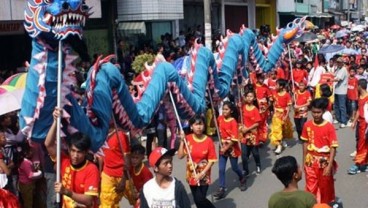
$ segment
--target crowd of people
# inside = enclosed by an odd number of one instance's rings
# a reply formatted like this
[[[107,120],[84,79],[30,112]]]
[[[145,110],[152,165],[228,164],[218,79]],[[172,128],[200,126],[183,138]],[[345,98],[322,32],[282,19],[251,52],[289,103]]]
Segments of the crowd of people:
[[[287,207],[300,208],[324,206],[332,206],[336,201],[334,185],[334,175],[337,165],[335,158],[338,142],[334,124],[339,124],[340,128],[351,127],[356,129],[356,151],[351,154],[355,161],[347,173],[352,175],[368,171],[368,146],[366,142],[366,134],[368,118],[368,95],[367,91],[368,69],[367,39],[368,35],[366,31],[353,32],[347,27],[311,31],[318,35],[318,39],[301,42],[293,42],[272,71],[266,74],[254,66],[248,65],[249,77],[244,79],[239,88],[237,84],[233,84],[229,95],[219,105],[208,102],[208,109],[205,115],[196,115],[188,121],[184,132],[177,128],[175,117],[168,113],[171,109],[162,102],[150,125],[146,128],[147,142],[141,142],[130,137],[128,133],[120,129],[111,121],[106,147],[102,147],[103,154],[94,154],[89,151],[91,140],[81,133],[76,133],[64,138],[61,160],[61,181],[56,183],[55,165],[56,155],[56,121],[63,111],[56,108],[53,114],[54,122],[44,141],[29,141],[25,139],[18,126],[16,112],[0,115],[0,185],[3,190],[7,190],[9,195],[17,197],[21,207],[55,207],[55,194],[61,194],[63,207],[119,207],[119,202],[125,197],[133,207],[192,207],[183,183],[172,175],[175,154],[180,159],[186,158],[186,181],[191,191],[195,205],[200,208],[216,206],[207,198],[207,193],[212,180],[211,175],[213,163],[218,162],[219,183],[217,192],[212,195],[218,200],[226,197],[226,164],[229,159],[232,169],[238,177],[240,191],[247,191],[247,179],[251,172],[248,166],[250,155],[255,159],[255,174],[262,174],[262,167],[259,149],[269,143],[273,146],[275,155],[281,154],[287,145],[287,140],[294,137],[294,123],[298,142],[303,146],[303,159],[299,163],[291,156],[280,157],[275,163],[272,171],[286,188],[272,195],[269,200],[269,208]],[[173,40],[169,34],[163,35],[158,52],[169,62],[189,53],[196,36],[200,37],[202,33],[196,33],[186,37],[182,31],[178,39]],[[136,54],[134,47],[127,48],[124,42],[119,42],[118,62],[124,75],[135,77],[131,65]],[[79,66],[79,85],[84,82],[87,65],[83,62]],[[258,45],[267,47],[272,39],[261,32]],[[304,169],[306,184],[305,191],[297,190],[302,173],[301,169]],[[318,53],[327,46],[342,46],[343,50]],[[140,53],[154,53],[152,49],[146,48]],[[217,138],[219,142],[218,152],[214,144]],[[337,30],[345,31],[341,37]],[[166,135],[169,128],[172,136]],[[241,157],[241,165],[237,162]]]

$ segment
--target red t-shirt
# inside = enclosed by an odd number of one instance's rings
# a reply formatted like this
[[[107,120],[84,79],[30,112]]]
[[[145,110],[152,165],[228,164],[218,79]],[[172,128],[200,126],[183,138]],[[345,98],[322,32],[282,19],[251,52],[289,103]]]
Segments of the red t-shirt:
[[[285,110],[288,106],[292,105],[292,102],[291,97],[289,93],[285,91],[281,92],[278,92],[273,95],[274,99],[274,106],[275,108],[279,108]]]
[[[277,79],[286,79],[285,73],[284,69],[283,69],[279,67],[279,68],[276,69],[276,73]]]
[[[255,86],[256,98],[257,98],[258,106],[261,111],[261,112],[265,112],[267,110],[268,106],[268,98],[270,97],[271,93],[269,89],[266,84],[261,84],[257,83]]]
[[[244,125],[247,129],[248,128],[255,124],[260,122],[261,121],[261,117],[258,109],[254,106],[250,106],[244,105],[242,111],[243,116],[244,120]],[[259,141],[258,137],[258,133],[257,128],[255,128],[249,132],[246,133],[241,139],[241,143],[243,143],[249,145],[258,145]]]
[[[134,171],[134,167],[131,166],[130,171],[130,175],[133,181],[135,187],[138,192],[139,192],[142,190],[143,186],[146,182],[152,178],[153,178],[153,174],[150,172],[149,168],[142,163],[142,165],[139,171],[137,172]]]
[[[319,124],[315,124],[313,120],[312,120],[305,122],[302,132],[301,139],[307,142],[308,143],[307,148],[308,152],[312,154],[326,154],[330,153],[331,148],[336,147],[338,147],[338,143],[335,129],[333,125],[327,121],[323,121],[323,123]]]
[[[330,87],[331,86],[333,85],[334,75],[333,73],[323,73],[321,76],[319,83],[319,84],[323,84],[327,83]]]
[[[210,137],[206,136],[202,139],[198,139],[194,134],[186,135],[186,139],[191,153],[190,154],[196,168],[196,173],[199,174],[206,166],[210,162],[217,162],[217,157],[216,152],[213,140]],[[189,185],[196,186],[197,184],[194,179],[195,175],[193,171],[193,167],[187,156],[186,175],[186,179]],[[202,185],[209,185],[211,182],[211,170],[209,170],[203,178],[200,183]],[[186,149],[184,147],[184,154],[188,154]]]
[[[269,78],[267,81],[267,83],[268,87],[272,94],[276,93],[276,83],[277,79],[273,79]]]
[[[128,138],[124,132],[120,130],[119,129],[118,133],[122,146],[124,152],[123,156],[118,139],[118,137],[115,131],[109,135],[107,141],[108,147],[103,149],[105,155],[103,171],[105,173],[109,176],[116,177],[122,177],[123,175],[123,169],[125,162],[124,158],[124,155],[125,155],[130,153],[130,147],[129,143]]]
[[[221,142],[224,143],[232,141],[233,143],[234,156],[237,157],[241,154],[240,149],[238,142],[239,142],[238,135],[238,125],[235,119],[234,118],[230,118],[226,119],[221,115],[218,118],[218,122],[220,133],[221,138]],[[220,154],[222,154],[221,151]]]
[[[267,99],[270,95],[270,91],[268,87],[266,86],[268,85],[262,84],[257,83],[254,85],[255,87],[256,96],[257,100],[261,100],[266,98]]]
[[[307,80],[308,78],[308,72],[306,70],[294,68],[293,71],[293,78],[295,83],[299,83],[303,81],[303,80]]]
[[[354,100],[354,101],[358,100],[358,79],[354,77],[349,77],[348,82],[347,98],[350,100]]]
[[[298,106],[304,105],[308,103],[309,102],[311,102],[312,98],[310,92],[307,90],[303,91],[305,92],[300,92],[300,90],[297,90],[295,94],[296,104]],[[308,106],[301,108],[299,108],[295,109],[295,113],[294,116],[295,118],[306,117],[307,115],[308,110]]]
[[[253,71],[249,73],[249,78],[252,84],[255,84],[257,81],[256,74],[257,73]]]
[[[368,95],[363,96],[365,97],[360,96],[358,100],[358,105],[359,119],[363,119],[364,121],[364,106],[368,101]]]
[[[82,167],[78,169],[74,169],[71,164],[70,160],[68,156],[62,154],[61,161],[61,177],[62,185],[67,189],[79,194],[83,194],[93,196],[95,200],[94,201],[93,208],[97,208],[98,206],[97,199],[99,192],[100,178],[100,174],[98,169],[96,165],[92,163],[87,160],[86,164]],[[63,208],[72,208],[76,206],[76,202],[67,196],[63,194]]]

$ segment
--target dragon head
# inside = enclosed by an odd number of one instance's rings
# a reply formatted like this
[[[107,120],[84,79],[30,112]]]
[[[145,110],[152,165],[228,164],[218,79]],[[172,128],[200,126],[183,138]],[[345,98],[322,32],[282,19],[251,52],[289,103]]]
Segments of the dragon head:
[[[306,24],[306,16],[304,17],[295,19],[294,21],[289,23],[286,27],[281,33],[281,34],[283,37],[285,43],[288,43],[295,39],[297,37],[298,37],[303,34]]]
[[[66,39],[70,35],[78,35],[80,38],[82,35],[82,28],[84,27],[86,20],[91,14],[89,12],[91,8],[86,5],[84,0],[28,0],[28,2],[24,13],[25,17],[25,21],[24,25],[26,30],[32,38],[40,37],[40,35],[45,36],[52,40],[61,40]]]

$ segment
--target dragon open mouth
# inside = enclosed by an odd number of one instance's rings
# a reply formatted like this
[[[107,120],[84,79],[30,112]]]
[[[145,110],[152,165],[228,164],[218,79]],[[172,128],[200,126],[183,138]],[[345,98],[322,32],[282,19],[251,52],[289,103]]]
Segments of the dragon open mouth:
[[[50,15],[52,14],[46,13],[43,21],[52,27],[52,30],[55,35],[56,38],[60,38],[64,36],[69,33],[73,33],[76,34],[81,35],[81,30],[85,25],[86,19],[88,18],[84,15],[79,13],[75,13],[69,12],[71,13],[63,13],[59,15],[55,16]]]

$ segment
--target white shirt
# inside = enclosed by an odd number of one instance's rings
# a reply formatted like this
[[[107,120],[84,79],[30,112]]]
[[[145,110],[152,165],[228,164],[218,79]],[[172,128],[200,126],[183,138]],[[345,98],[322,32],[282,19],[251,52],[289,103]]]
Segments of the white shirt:
[[[313,67],[309,73],[308,78],[308,85],[312,87],[316,87],[316,86],[319,82],[322,74],[325,73],[325,68],[322,66],[318,66],[316,69],[314,68]]]
[[[322,116],[323,119],[331,123],[332,125],[333,121],[333,117],[330,111],[325,111]]]
[[[160,187],[157,183],[155,178],[152,178],[144,184],[143,188],[143,192],[148,205],[151,208],[174,208],[176,207],[175,196],[175,179],[174,177],[172,181],[168,188],[164,189]]]

